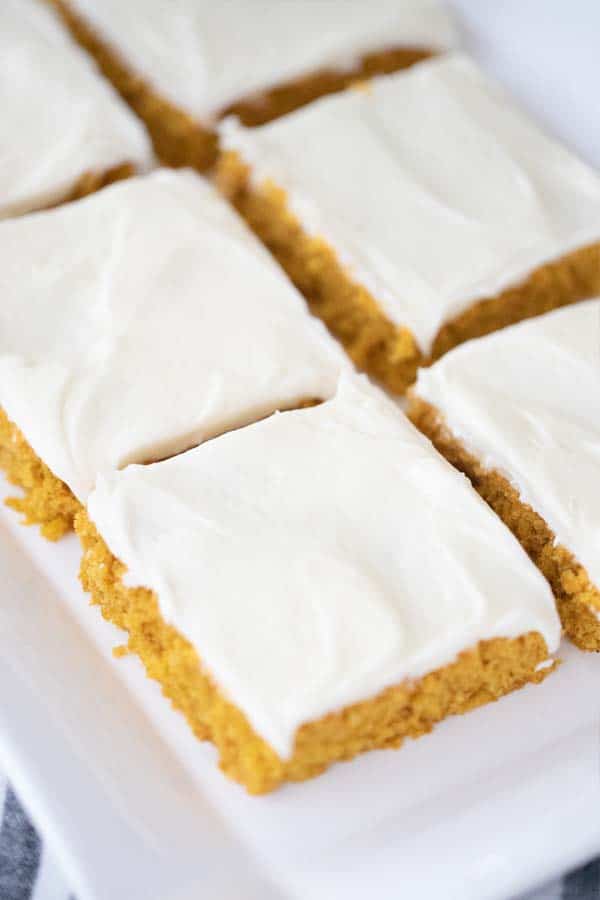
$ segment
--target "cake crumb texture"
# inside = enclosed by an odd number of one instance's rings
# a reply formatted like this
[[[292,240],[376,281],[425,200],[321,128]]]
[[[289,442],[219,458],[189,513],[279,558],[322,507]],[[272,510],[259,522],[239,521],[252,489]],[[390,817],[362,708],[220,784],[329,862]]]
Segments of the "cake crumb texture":
[[[432,730],[433,725],[448,715],[466,712],[531,682],[540,683],[555,666],[536,669],[548,656],[543,636],[536,632],[513,639],[493,639],[463,653],[454,662],[414,682],[391,687],[373,698],[303,725],[297,732],[292,758],[284,760],[254,731],[241,711],[223,697],[205,672],[193,646],[162,618],[155,593],[143,588],[129,588],[121,582],[126,568],[113,556],[83,509],[76,517],[75,527],[83,547],[81,579],[105,618],[128,632],[128,649],[140,656],[149,677],[157,680],[175,708],[183,713],[196,736],[213,742],[219,752],[219,765],[225,774],[244,785],[250,794],[267,793],[286,781],[301,781],[322,773],[332,762],[350,759],[360,753],[377,748],[398,747],[406,737],[418,737]]]
[[[56,541],[73,528],[74,519],[81,506],[68,487],[58,479],[34,452],[20,431],[7,417],[4,411],[0,408],[0,467],[6,474],[11,484],[17,485],[23,489],[23,496],[10,498],[6,501],[7,505],[22,515],[26,525],[38,524],[43,536],[52,541]]]
[[[221,116],[236,115],[245,127],[253,127],[265,124],[329,94],[337,93],[359,82],[381,75],[389,74],[409,67],[434,55],[429,49],[413,47],[396,47],[365,54],[351,69],[322,69],[304,76],[276,86],[271,89],[241,100],[222,111]]]
[[[566,548],[556,543],[555,535],[541,516],[528,505],[521,501],[518,492],[503,475],[496,471],[486,469],[464,447],[451,432],[437,409],[413,395],[410,399],[408,414],[415,425],[431,440],[434,445],[454,466],[467,475],[477,491],[512,531],[532,560],[542,572],[552,587],[564,631],[574,644],[583,650],[600,651],[600,590],[591,582],[585,569]]]
[[[85,197],[103,188],[122,180],[132,177],[136,174],[136,167],[131,163],[123,163],[104,172],[98,172],[90,171],[82,174],[67,195],[59,202],[51,205],[57,206],[67,202],[71,202]]]
[[[285,192],[273,184],[266,184],[256,190],[250,186],[250,170],[234,151],[228,151],[220,156],[216,174],[217,184],[272,253],[305,297],[312,312],[322,319],[333,335],[341,342],[356,365],[379,380],[395,393],[402,394],[413,381],[422,358],[413,335],[407,328],[397,327],[384,316],[376,301],[364,287],[351,281],[335,254],[324,240],[307,235],[288,207]]]
[[[538,268],[518,284],[512,286],[495,296],[481,299],[469,306],[465,311],[443,325],[436,336],[433,344],[430,363],[465,341],[484,336],[500,329],[579,301],[593,297],[600,293],[600,243],[594,243],[578,249]]]

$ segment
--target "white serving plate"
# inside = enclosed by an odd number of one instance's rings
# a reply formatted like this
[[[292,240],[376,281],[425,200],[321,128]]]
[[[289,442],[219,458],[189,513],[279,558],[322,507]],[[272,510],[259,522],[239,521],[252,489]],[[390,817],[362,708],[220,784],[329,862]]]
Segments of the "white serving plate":
[[[20,527],[14,513],[4,509],[0,514],[0,761],[62,863],[78,900],[347,900],[414,898],[506,898],[551,878],[600,851],[600,659],[562,647],[562,669],[541,686],[526,689],[467,716],[444,722],[432,735],[395,751],[377,752],[335,767],[322,777],[263,798],[251,798],[219,774],[212,748],[196,741],[133,657],[114,661],[110,651],[122,636],[88,605],[76,579],[80,551],[75,537],[50,546],[33,530]],[[590,161],[600,165],[600,114],[598,110],[600,3],[591,0],[453,0],[466,22],[467,46],[543,120]]]

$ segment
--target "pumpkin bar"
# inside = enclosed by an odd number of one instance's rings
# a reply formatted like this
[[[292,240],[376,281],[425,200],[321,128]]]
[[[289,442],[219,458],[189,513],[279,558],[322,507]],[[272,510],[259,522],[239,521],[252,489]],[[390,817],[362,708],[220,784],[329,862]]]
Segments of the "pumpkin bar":
[[[233,117],[222,124],[222,141],[226,152],[220,164],[219,183],[307,297],[312,308],[342,341],[357,364],[400,394],[414,378],[417,366],[437,358],[460,342],[600,292],[600,176],[543,133],[470,60],[460,54],[436,58],[339,96],[329,97],[273,123],[249,130]]]
[[[129,632],[128,643],[199,737],[215,742],[223,771],[254,793],[268,792],[287,780],[302,780],[318,774],[332,763],[371,749],[398,746],[405,738],[423,735],[444,717],[469,710],[551,673],[561,628],[549,586],[519,544],[458,471],[452,468],[380,390],[355,374],[343,374],[336,395],[320,405],[281,413],[221,436],[169,460],[102,474],[75,524],[83,544],[82,581],[106,617]]]

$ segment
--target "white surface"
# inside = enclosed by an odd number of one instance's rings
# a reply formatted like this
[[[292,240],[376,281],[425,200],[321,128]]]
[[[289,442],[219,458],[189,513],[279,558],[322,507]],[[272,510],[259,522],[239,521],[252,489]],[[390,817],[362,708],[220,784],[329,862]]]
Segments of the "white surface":
[[[535,509],[550,526],[558,542],[569,549],[588,572],[593,583],[600,586],[600,298],[570,306],[509,328],[477,341],[469,341],[443,357],[433,367],[421,370],[414,392],[440,410],[453,434],[489,469],[501,471],[517,489],[523,502]]]
[[[0,140],[0,219],[47,205],[63,197],[71,190],[78,178],[87,172],[101,173],[128,161],[143,169],[150,165],[153,159],[150,142],[144,128],[82,50],[71,40],[62,26],[42,0],[3,0],[0,4],[0,109],[2,113],[2,136]]]
[[[129,65],[167,99],[206,122],[232,103],[283,82],[327,66],[346,68],[370,51],[400,46],[441,48],[456,45],[456,36],[452,21],[439,0],[321,0],[315,3],[304,0],[227,0],[217,3],[206,0],[70,0],[72,4],[122,56]]]
[[[541,124],[589,163],[600,169],[600,102],[597,87],[599,77],[598,36],[600,29],[600,4],[593,0],[494,0],[447,0],[447,5],[453,9],[460,24],[465,49],[477,59],[489,74],[497,77]]]
[[[75,582],[78,552],[72,539],[57,547],[44,544],[35,533],[17,527],[12,513],[3,510],[0,537],[0,760],[63,860],[79,900],[257,900],[360,900],[367,896],[396,900],[400,894],[419,900],[502,900],[562,872],[599,852],[600,660],[564,647],[564,667],[545,683],[440,726],[435,733],[396,752],[374,753],[335,769],[320,779],[259,799],[248,797],[216,773],[211,748],[197,744],[132,658],[115,663],[108,652],[117,635],[86,603]],[[590,161],[600,165],[600,117],[592,114],[598,103],[600,8],[596,0],[453,0],[466,15],[468,46],[536,112]],[[120,689],[124,678],[134,695]]]
[[[159,170],[143,177],[125,180],[72,205],[0,223],[0,405],[49,467],[84,501],[100,472],[169,456],[225,431],[310,398],[324,399],[334,394],[340,370],[350,367],[347,358],[319,321],[308,313],[304,300],[247,226],[207,181],[190,171]]]
[[[410,328],[426,355],[441,327],[476,301],[494,295],[515,284],[543,264],[600,239],[600,176],[558,143],[548,138],[471,60],[461,54],[435,58],[388,77],[373,80],[368,88],[330,96],[260,128],[245,128],[234,118],[227,119],[220,128],[224,147],[236,150],[251,167],[254,184],[272,182],[285,190],[290,208],[308,234],[328,241],[354,280],[368,288],[392,323]]]
[[[190,640],[217,685],[283,759],[292,756],[296,731],[302,725],[453,662],[458,654],[484,640],[540,632],[551,654],[559,647],[560,625],[549,586],[511,534],[472,489],[468,481],[443,459],[384,394],[362,377],[343,378],[336,396],[320,406],[276,415],[153,466],[135,466],[99,479],[88,501],[89,514],[113,553],[128,567],[126,583],[154,589],[164,618]]]

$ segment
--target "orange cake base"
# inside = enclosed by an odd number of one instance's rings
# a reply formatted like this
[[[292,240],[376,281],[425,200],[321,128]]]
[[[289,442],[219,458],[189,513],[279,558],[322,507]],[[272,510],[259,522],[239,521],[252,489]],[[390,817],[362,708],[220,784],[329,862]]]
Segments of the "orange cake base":
[[[118,181],[126,179],[135,175],[137,170],[135,165],[126,162],[103,172],[86,172],[79,178],[72,188],[61,200],[51,204],[51,207],[55,207],[65,203],[80,199],[93,193]]]
[[[509,325],[600,293],[600,243],[585,247],[538,269],[527,279],[494,297],[481,299],[441,328],[434,341],[431,356],[428,360],[421,355],[415,339],[409,329],[394,325],[383,313],[375,298],[362,286],[352,281],[330,246],[322,239],[309,236],[290,210],[284,191],[271,183],[252,187],[250,169],[235,152],[228,151],[219,158],[216,175],[218,185],[269,249],[305,296],[312,310],[344,345],[355,363],[394,392],[403,393],[414,380],[418,365],[429,364],[455,346],[469,339],[482,336]]]
[[[438,410],[416,397],[411,397],[408,414],[415,425],[431,440],[434,445],[454,466],[467,475],[478,492],[511,530],[533,561],[548,580],[554,592],[563,628],[570,639],[583,650],[600,651],[600,591],[591,582],[584,568],[565,547],[556,544],[554,533],[538,513],[520,500],[518,492],[501,473],[484,468],[451,433]]]
[[[135,175],[137,171],[135,164],[125,162],[102,172],[94,171],[88,171],[83,173],[66,193],[49,203],[36,207],[26,212],[37,212],[55,208],[67,203],[84,198],[118,181],[126,179]],[[19,212],[8,216],[10,218],[24,214]]]
[[[364,55],[357,64],[348,70],[321,69],[314,73],[287,82],[254,96],[246,98],[224,109],[219,118],[229,115],[236,115],[245,126],[252,127],[264,124],[291,112],[321,97],[342,91],[355,83],[381,75],[389,74],[409,67],[434,55],[430,50],[414,47],[397,47]]]
[[[47,0],[59,13],[74,37],[95,59],[104,74],[145,124],[151,136],[156,153],[163,163],[173,166],[191,166],[203,172],[215,162],[217,151],[217,136],[211,129],[201,124],[181,109],[163,98],[135,73],[113,48],[109,47],[84,20],[71,9],[67,0]],[[242,99],[221,112],[219,118],[228,114],[237,114],[245,125],[258,125],[283,115],[324,95],[342,90],[354,81],[380,74],[386,74],[409,66],[432,55],[430,51],[420,48],[392,48],[380,52],[368,54],[350,71],[323,70],[278,86],[254,96]]]
[[[75,526],[83,547],[81,577],[84,588],[91,593],[92,601],[100,606],[104,617],[128,632],[127,650],[139,655],[149,676],[157,680],[175,708],[182,712],[198,738],[211,740],[218,750],[221,770],[255,794],[271,791],[286,781],[301,781],[320,774],[334,761],[347,760],[370,749],[398,747],[406,737],[415,738],[430,731],[435,723],[449,715],[463,713],[531,682],[541,682],[554,666],[536,669],[547,657],[546,641],[536,632],[514,639],[500,639],[484,642],[460,655],[455,662],[413,682],[392,687],[373,698],[306,724],[297,731],[293,756],[285,761],[253,730],[243,713],[222,696],[204,670],[193,646],[162,618],[155,593],[146,589],[125,587],[121,580],[126,569],[111,553],[83,510],[77,517]]]
[[[534,317],[566,305],[596,296],[600,293],[600,243],[595,243],[577,250],[537,269],[525,280],[495,296],[481,299],[441,328],[434,341],[430,362],[434,361],[456,346],[468,340],[483,336],[526,319]]]
[[[39,524],[43,535],[49,540],[56,541],[73,528],[75,515],[82,507],[68,487],[52,473],[31,448],[19,430],[0,409],[0,467],[5,473],[10,483],[23,488],[24,496],[7,500],[7,505],[23,515],[25,525]]]

